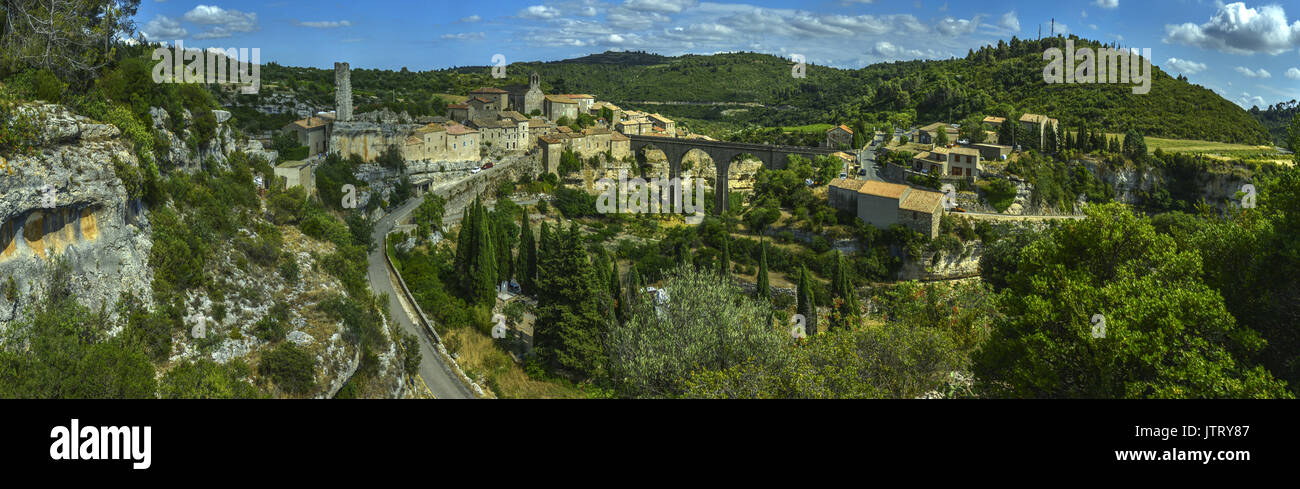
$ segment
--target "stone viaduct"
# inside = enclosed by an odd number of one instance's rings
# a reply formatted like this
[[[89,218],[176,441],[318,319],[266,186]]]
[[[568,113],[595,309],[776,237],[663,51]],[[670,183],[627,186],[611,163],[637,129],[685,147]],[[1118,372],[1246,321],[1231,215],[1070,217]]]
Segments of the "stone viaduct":
[[[829,155],[839,150],[831,148],[785,146],[691,139],[661,137],[657,136],[630,135],[630,149],[633,154],[639,154],[643,149],[650,148],[663,151],[668,161],[670,169],[670,177],[679,177],[683,157],[692,150],[699,150],[708,155],[716,168],[715,197],[715,214],[727,208],[727,192],[718,189],[729,190],[729,167],[734,158],[741,155],[750,155],[763,162],[765,168],[774,170],[788,167],[790,155]]]

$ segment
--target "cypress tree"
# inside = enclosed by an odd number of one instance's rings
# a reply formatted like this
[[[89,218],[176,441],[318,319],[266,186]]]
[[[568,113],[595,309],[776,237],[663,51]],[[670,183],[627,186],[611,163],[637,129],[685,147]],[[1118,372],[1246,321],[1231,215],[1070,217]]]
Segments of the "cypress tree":
[[[478,247],[475,241],[477,237],[476,224],[477,209],[481,202],[477,197],[464,211],[461,220],[461,227],[457,236],[457,246],[454,264],[456,275],[460,281],[459,285],[462,291],[468,295],[473,288],[470,271],[473,260],[473,253]]]
[[[768,273],[768,268],[766,256],[766,251],[767,247],[765,242],[760,237],[760,256],[758,273],[756,278],[757,284],[757,296],[766,299],[771,299],[771,294]]]
[[[474,244],[476,248],[473,253],[470,271],[470,282],[472,286],[470,296],[472,302],[481,305],[493,305],[495,298],[495,289],[498,277],[497,268],[497,260],[488,223],[485,208],[480,205],[476,210],[474,229],[475,233]]]
[[[617,260],[613,260],[611,268],[609,281],[610,285],[610,293],[611,297],[614,302],[614,313],[616,320],[621,323],[627,320],[627,304],[626,295],[623,290],[620,278],[619,266]]]
[[[723,276],[727,276],[731,269],[729,251],[729,237],[724,233],[721,258],[720,271]]]
[[[797,312],[805,317],[806,322],[805,327],[806,333],[811,336],[817,333],[816,311],[814,301],[813,293],[811,287],[810,278],[806,267],[801,266],[799,272],[797,290]]]
[[[528,213],[526,207],[521,220],[519,260],[520,262],[520,281],[523,289],[531,294],[533,291],[536,276],[537,254],[535,239],[528,220]]]
[[[842,300],[839,311],[841,319],[833,327],[841,327],[849,324],[850,318],[856,316],[859,306],[843,255],[836,249],[833,264],[832,291],[832,297]]]
[[[539,295],[537,328],[535,332],[535,349],[540,360],[547,364],[585,377],[597,374],[604,365],[604,351],[600,342],[607,330],[609,313],[602,289],[597,288],[596,273],[605,274],[605,270],[596,270],[581,243],[581,237],[576,223],[566,232],[558,230],[554,233],[543,230],[538,279],[544,292]]]

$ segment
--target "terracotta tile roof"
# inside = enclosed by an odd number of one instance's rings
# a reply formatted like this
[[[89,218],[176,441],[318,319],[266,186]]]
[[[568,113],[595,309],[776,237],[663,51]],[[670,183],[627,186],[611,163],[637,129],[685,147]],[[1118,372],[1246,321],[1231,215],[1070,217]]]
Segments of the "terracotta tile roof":
[[[833,130],[839,129],[846,132],[850,134],[853,134],[853,132],[850,128],[845,125],[841,124],[840,126],[834,127],[827,131],[828,132],[835,131]]]
[[[909,188],[905,185],[896,184],[873,180],[867,180],[858,190],[859,193],[893,199],[900,199]]]
[[[935,192],[913,189],[899,204],[899,209],[927,213],[933,213],[938,212],[941,207],[943,194]]]
[[[417,129],[414,132],[424,134],[422,133],[439,132],[446,131],[445,127],[439,124],[435,123],[430,123]]]
[[[542,136],[538,136],[538,140],[546,144],[559,144],[562,142],[557,138],[554,137],[543,135]]]
[[[1002,117],[987,116],[983,120],[984,123],[999,124],[1004,123],[1006,119]]]
[[[979,151],[973,148],[961,147],[956,147],[952,148],[949,148],[948,152],[956,154],[972,156],[978,156],[980,155]]]
[[[1026,113],[1020,117],[1019,121],[1024,122],[1040,124],[1049,121],[1055,124],[1056,120],[1048,117],[1044,115]]]
[[[492,100],[482,97],[475,97],[469,100],[473,101],[477,101],[483,103],[490,103],[493,101]]]
[[[461,124],[455,123],[449,123],[446,129],[449,135],[464,135],[468,134],[477,133],[477,131]]]
[[[331,121],[320,117],[310,117],[308,118],[295,121],[292,124],[300,127],[304,129],[313,129],[327,125]]]
[[[545,100],[553,103],[576,104],[577,102],[567,97],[558,95],[546,95]]]
[[[571,99],[594,99],[595,97],[591,95],[587,94],[559,94],[560,97],[565,97]]]
[[[845,189],[853,192],[857,192],[869,181],[865,180],[860,180],[840,178],[836,178],[830,182],[829,186]]]
[[[618,132],[611,132],[611,140],[619,142],[630,141],[630,138],[623,134]]]

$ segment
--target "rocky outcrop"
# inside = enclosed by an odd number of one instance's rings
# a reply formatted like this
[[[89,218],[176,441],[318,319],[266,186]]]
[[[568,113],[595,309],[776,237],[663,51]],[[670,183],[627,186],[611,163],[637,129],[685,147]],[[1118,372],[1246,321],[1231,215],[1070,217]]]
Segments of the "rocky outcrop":
[[[93,309],[112,305],[124,291],[151,300],[152,273],[147,264],[151,243],[149,222],[140,202],[129,198],[125,187],[114,170],[114,160],[135,166],[135,154],[116,128],[72,113],[65,107],[51,104],[31,104],[21,107],[20,112],[38,121],[38,133],[44,137],[29,155],[6,155],[14,174],[0,176],[0,280],[13,279],[17,288],[17,301],[10,301],[0,293],[0,329],[15,321],[29,303],[44,294],[46,270],[54,256],[65,257],[72,270],[72,293]]]
[[[216,122],[215,136],[205,141],[196,140],[196,128],[193,114],[186,108],[182,113],[182,120],[174,124],[169,114],[160,107],[150,107],[150,114],[155,137],[163,140],[167,149],[164,153],[155,155],[164,168],[177,168],[190,173],[202,168],[202,163],[209,159],[219,165],[224,165],[229,155],[237,151],[242,151],[252,156],[259,156],[274,163],[278,153],[272,150],[266,150],[261,143],[251,139],[237,138],[234,130],[228,123],[231,118],[231,113],[224,110],[211,110]],[[176,128],[175,132],[169,128]]]

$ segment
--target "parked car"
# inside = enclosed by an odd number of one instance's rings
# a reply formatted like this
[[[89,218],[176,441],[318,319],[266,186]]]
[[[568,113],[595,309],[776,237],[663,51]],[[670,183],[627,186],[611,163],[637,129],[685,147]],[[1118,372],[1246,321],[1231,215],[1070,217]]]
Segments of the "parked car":
[[[473,168],[471,171],[472,174],[476,174],[483,170],[480,168]]]
[[[480,168],[484,170],[492,168],[494,165],[494,163],[490,162],[489,162],[485,164]]]

